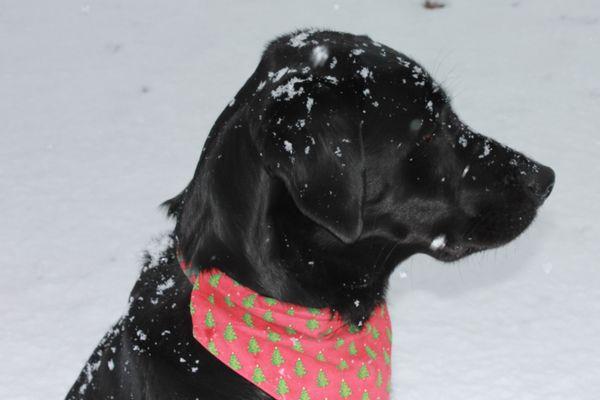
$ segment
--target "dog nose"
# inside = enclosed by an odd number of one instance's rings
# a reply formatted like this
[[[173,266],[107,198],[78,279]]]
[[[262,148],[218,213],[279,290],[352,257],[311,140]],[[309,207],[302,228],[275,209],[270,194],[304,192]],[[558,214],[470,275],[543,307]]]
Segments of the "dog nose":
[[[551,168],[538,164],[537,173],[535,170],[528,174],[524,183],[526,185],[525,189],[534,201],[539,205],[543,204],[553,190],[555,179],[555,173]]]

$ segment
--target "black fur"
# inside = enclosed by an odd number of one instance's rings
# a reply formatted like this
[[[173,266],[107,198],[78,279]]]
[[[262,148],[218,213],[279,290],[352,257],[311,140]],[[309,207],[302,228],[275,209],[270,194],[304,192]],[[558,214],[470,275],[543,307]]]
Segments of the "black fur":
[[[349,322],[360,323],[384,299],[388,279],[394,267],[415,253],[425,253],[443,261],[452,261],[481,250],[500,246],[517,237],[532,221],[538,208],[553,189],[554,171],[468,128],[455,114],[445,93],[418,64],[404,55],[366,37],[328,31],[300,31],[278,38],[268,46],[257,69],[215,123],[207,139],[193,179],[181,194],[165,203],[177,223],[171,244],[158,260],[148,260],[131,295],[131,307],[100,344],[66,398],[71,399],[263,399],[271,398],[215,359],[192,338],[188,305],[191,286],[177,265],[176,250],[197,269],[217,266],[236,280],[262,294],[306,306],[331,308]],[[432,240],[444,234],[445,245],[433,246]]]

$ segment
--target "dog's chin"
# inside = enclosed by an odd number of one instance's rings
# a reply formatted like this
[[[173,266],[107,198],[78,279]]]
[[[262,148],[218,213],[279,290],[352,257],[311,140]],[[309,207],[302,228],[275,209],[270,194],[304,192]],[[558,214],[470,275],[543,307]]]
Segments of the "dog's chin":
[[[515,213],[513,216],[506,216],[503,221],[495,221],[487,225],[477,225],[477,229],[473,229],[463,235],[461,240],[447,243],[443,248],[435,249],[429,249],[426,253],[436,259],[445,262],[451,262],[459,260],[472,254],[492,249],[498,248],[509,243],[521,235],[531,224],[535,218],[536,214],[536,210],[528,210],[525,212]]]
[[[426,252],[431,256],[436,259],[443,262],[453,262],[468,256],[474,253],[481,251],[486,250],[486,248],[480,248],[473,246],[453,245],[455,246],[448,246],[443,249]]]

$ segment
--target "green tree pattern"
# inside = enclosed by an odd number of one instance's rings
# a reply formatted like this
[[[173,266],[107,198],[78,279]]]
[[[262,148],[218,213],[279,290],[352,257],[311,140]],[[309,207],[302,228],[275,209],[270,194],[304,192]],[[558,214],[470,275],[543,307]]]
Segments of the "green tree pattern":
[[[213,340],[212,339],[208,342],[207,347],[207,348],[213,355],[218,356],[219,354],[219,353],[215,344]]]
[[[224,298],[225,302],[227,305],[227,306],[231,308],[235,306],[235,305],[231,299],[231,298],[230,294],[227,294]]]
[[[254,337],[252,337],[249,339],[248,348],[248,352],[254,355],[259,354],[257,353],[261,352],[261,349],[258,343]]]
[[[267,297],[264,297],[264,301],[267,305],[272,306],[276,305],[278,303],[276,299],[271,298]]]
[[[301,353],[305,352],[302,346],[301,341],[298,339],[297,339],[293,341],[292,348],[297,351]]]
[[[233,327],[231,323],[228,323],[223,334],[224,339],[228,342],[232,342],[237,339],[237,336]]]
[[[290,392],[287,384],[285,380],[282,378],[280,378],[278,383],[277,392],[280,395],[284,395]]]
[[[326,374],[325,373],[322,369],[320,369],[317,376],[317,383],[318,387],[325,387],[329,385],[329,381]]]
[[[278,342],[281,340],[281,336],[277,333],[272,331],[268,331],[267,336],[269,341],[270,340],[272,342]]]
[[[371,349],[368,345],[365,345],[365,350],[369,357],[374,360],[376,359],[377,355],[375,351]]]
[[[383,379],[382,374],[380,370],[378,370],[376,379],[376,383],[377,387],[381,387],[383,383]]]
[[[274,321],[273,314],[271,310],[267,310],[263,315],[263,317],[262,318],[267,322],[273,323]]]
[[[278,366],[282,365],[284,363],[284,359],[281,354],[279,349],[276,346],[272,354],[271,360],[273,365]]]
[[[360,368],[358,372],[358,377],[363,380],[370,376],[370,375],[367,368],[365,364],[363,363]]]
[[[384,359],[386,364],[389,365],[391,364],[391,359],[389,353],[385,350],[387,349],[383,349],[383,353]]]
[[[215,320],[212,311],[209,309],[206,314],[205,319],[205,326],[208,328],[214,328],[215,326]]]
[[[319,322],[315,319],[311,319],[306,322],[306,324],[307,328],[311,331],[313,331],[319,328]]]
[[[347,398],[351,396],[352,392],[349,386],[344,380],[341,381],[340,389],[339,393],[342,398]]]
[[[257,295],[255,294],[250,294],[242,299],[242,305],[246,308],[253,308]]]
[[[305,376],[307,372],[300,358],[298,358],[295,364],[295,367],[294,367],[296,375],[299,377],[301,377]]]
[[[229,365],[233,370],[237,371],[241,369],[242,367],[239,361],[239,360],[235,354],[236,353],[232,353],[229,360]]]
[[[354,341],[351,341],[348,347],[348,351],[351,356],[355,356],[358,352]]]
[[[259,384],[265,381],[266,379],[263,372],[261,368],[257,365],[254,370],[253,372],[253,376],[252,378],[254,383]]]
[[[245,313],[242,318],[244,322],[248,327],[253,328],[254,328],[254,323],[251,314],[247,313]]]
[[[215,273],[209,277],[209,284],[213,287],[217,288],[218,287],[221,276],[221,273]]]
[[[299,400],[311,400],[311,399],[308,393],[304,387],[301,392],[301,394]]]

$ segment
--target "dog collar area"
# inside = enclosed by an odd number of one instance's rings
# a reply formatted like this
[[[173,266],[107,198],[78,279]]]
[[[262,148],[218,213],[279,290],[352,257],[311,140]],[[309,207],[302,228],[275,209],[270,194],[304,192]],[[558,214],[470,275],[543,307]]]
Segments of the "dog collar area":
[[[375,309],[362,329],[345,323],[339,316],[328,309],[310,308],[281,301],[261,295],[237,282],[215,267],[196,274],[191,273],[191,267],[180,260],[180,265],[193,284],[190,302],[190,310],[195,340],[231,369],[276,399],[313,400],[332,399],[388,400],[390,396],[391,360],[391,325],[386,305],[381,305]]]

